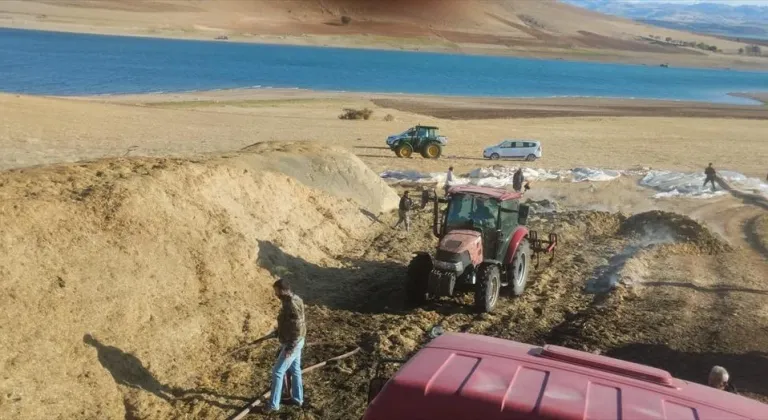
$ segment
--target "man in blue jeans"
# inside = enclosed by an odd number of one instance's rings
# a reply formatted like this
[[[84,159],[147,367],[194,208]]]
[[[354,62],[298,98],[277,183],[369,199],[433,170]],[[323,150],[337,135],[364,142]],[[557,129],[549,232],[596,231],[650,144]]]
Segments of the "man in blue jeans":
[[[281,308],[277,321],[277,330],[275,334],[279,340],[281,350],[272,372],[272,379],[270,400],[262,411],[266,413],[271,413],[279,410],[284,380],[286,373],[290,374],[291,394],[290,404],[298,406],[303,405],[303,388],[301,368],[301,353],[304,345],[306,330],[303,301],[291,291],[288,281],[284,279],[279,279],[273,285],[275,293],[281,302]]]

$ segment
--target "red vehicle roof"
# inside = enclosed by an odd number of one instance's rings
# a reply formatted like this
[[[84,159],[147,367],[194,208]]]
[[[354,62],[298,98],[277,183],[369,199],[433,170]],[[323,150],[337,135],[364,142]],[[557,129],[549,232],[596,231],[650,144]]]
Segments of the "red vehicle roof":
[[[469,194],[480,195],[503,201],[522,198],[522,194],[518,192],[514,192],[499,188],[464,185],[462,186],[457,186],[449,188],[449,193],[454,194]]]
[[[666,371],[646,366],[556,346],[539,347],[491,337],[466,334],[446,334],[434,340],[409,360],[385,386],[367,409],[364,420],[420,420],[439,419],[462,420],[476,419],[493,420],[508,419],[683,420],[768,419],[768,405],[734,394],[674,378]]]

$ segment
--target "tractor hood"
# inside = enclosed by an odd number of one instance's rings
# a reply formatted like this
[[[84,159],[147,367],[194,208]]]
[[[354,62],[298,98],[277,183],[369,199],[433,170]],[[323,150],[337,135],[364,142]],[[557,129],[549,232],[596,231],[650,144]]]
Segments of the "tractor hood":
[[[439,246],[439,250],[443,252],[447,252],[455,254],[461,254],[465,252],[468,254],[472,264],[479,264],[483,258],[483,254],[481,236],[479,232],[472,230],[453,230],[446,234],[440,241]]]

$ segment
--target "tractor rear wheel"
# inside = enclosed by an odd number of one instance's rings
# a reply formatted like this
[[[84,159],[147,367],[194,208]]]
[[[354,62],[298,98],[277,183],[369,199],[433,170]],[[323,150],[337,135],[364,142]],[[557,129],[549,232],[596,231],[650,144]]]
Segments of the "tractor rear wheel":
[[[435,159],[439,158],[442,153],[442,145],[433,142],[428,144],[422,149],[421,153],[424,158]]]
[[[399,145],[395,150],[395,152],[398,157],[405,158],[409,158],[412,156],[413,152],[413,148],[410,144],[406,143]]]
[[[508,271],[508,280],[513,286],[513,294],[516,296],[520,296],[524,291],[526,286],[529,273],[531,258],[531,253],[530,244],[527,237],[520,242]]]
[[[477,275],[477,282],[475,288],[475,296],[474,298],[476,310],[481,313],[492,312],[497,304],[500,292],[501,283],[499,266],[493,264],[484,264],[479,267]]]
[[[428,282],[429,276],[433,268],[432,260],[430,256],[425,254],[419,254],[413,258],[409,264],[407,273],[408,277],[406,283],[406,303],[410,306],[419,306],[425,304],[429,297],[428,290]]]

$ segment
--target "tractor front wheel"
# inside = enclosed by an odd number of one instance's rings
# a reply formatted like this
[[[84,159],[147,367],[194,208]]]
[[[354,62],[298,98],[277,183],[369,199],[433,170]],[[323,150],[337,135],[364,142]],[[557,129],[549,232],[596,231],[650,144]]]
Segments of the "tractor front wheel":
[[[527,237],[520,242],[516,251],[511,265],[508,271],[508,280],[513,286],[513,293],[515,296],[519,296],[524,292],[527,282],[531,260],[531,253],[530,244]]]
[[[405,158],[409,158],[412,156],[413,152],[413,148],[410,144],[406,143],[399,145],[395,150],[395,152],[398,157]]]
[[[442,148],[440,144],[436,143],[429,143],[422,149],[421,153],[424,158],[432,159],[436,159],[440,157],[442,153]]]
[[[481,313],[492,312],[497,304],[500,292],[501,283],[499,266],[493,264],[484,264],[478,269],[474,300],[476,310]]]
[[[433,268],[432,260],[430,256],[425,254],[419,254],[412,259],[408,267],[406,287],[406,301],[409,306],[419,306],[425,304],[429,297],[428,288],[428,282],[429,276]]]

